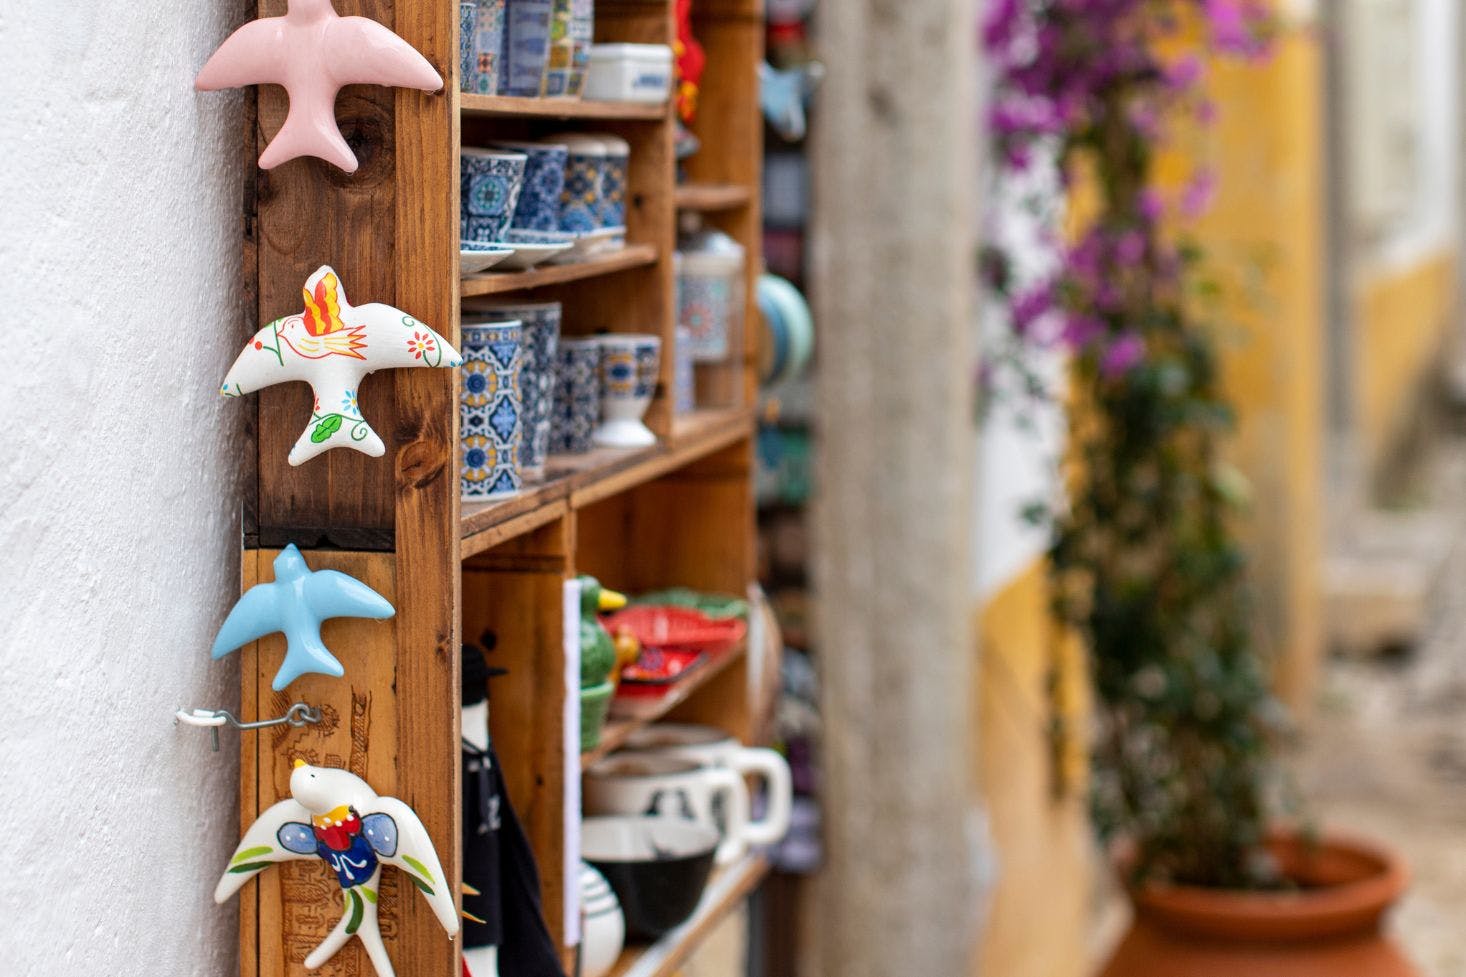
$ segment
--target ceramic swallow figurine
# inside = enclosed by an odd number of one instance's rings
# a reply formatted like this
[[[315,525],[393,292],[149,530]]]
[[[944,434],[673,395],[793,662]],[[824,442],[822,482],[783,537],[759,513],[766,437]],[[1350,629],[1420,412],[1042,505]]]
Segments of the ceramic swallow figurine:
[[[216,660],[247,643],[276,632],[283,632],[288,640],[286,654],[271,686],[279,692],[303,674],[313,673],[341,677],[345,671],[321,639],[321,622],[333,617],[392,618],[395,607],[373,589],[349,575],[333,570],[312,571],[293,543],[274,560],[275,582],[254,585],[239,599],[218,632],[210,654]]]
[[[360,939],[379,977],[394,977],[395,972],[382,940],[378,923],[379,882],[383,863],[398,867],[423,894],[451,939],[459,932],[459,919],[452,894],[426,828],[411,808],[396,798],[379,796],[365,781],[345,770],[312,766],[298,759],[290,779],[290,798],[274,804],[257,819],[241,840],[214,892],[215,903],[223,904],[254,876],[276,862],[318,857],[332,869],[343,892],[343,916],[331,934],[306,958],[305,967],[313,971],[327,962],[354,936]]]
[[[385,454],[385,445],[363,417],[357,400],[360,383],[367,374],[382,369],[422,367],[459,367],[463,358],[440,334],[400,310],[377,302],[353,308],[335,271],[324,265],[308,279],[303,290],[304,311],[265,325],[245,346],[220,387],[224,397],[236,397],[285,381],[309,382],[315,395],[312,419],[289,454],[289,463],[297,466],[332,448],[350,447],[376,458]]]
[[[434,91],[444,88],[441,76],[424,57],[399,36],[375,21],[357,16],[339,17],[330,0],[289,0],[285,16],[266,18],[244,25],[226,40],[198,74],[194,87],[200,92],[260,84],[278,84],[288,90],[290,108],[285,122],[259,159],[260,168],[269,169],[301,156],[316,156],[351,174],[358,169],[358,160],[341,133],[334,114],[337,92],[346,85],[366,84]]]

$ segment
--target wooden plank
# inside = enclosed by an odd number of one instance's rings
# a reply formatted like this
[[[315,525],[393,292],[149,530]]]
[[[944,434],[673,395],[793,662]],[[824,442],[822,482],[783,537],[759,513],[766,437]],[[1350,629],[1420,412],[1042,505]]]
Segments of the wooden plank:
[[[694,182],[677,185],[674,194],[675,205],[679,210],[690,211],[711,212],[737,209],[747,205],[752,200],[753,192],[749,186],[730,183]]]
[[[481,117],[522,117],[556,119],[619,120],[662,121],[668,116],[668,103],[638,103],[594,101],[589,99],[521,97],[461,94],[461,111],[463,115]]]
[[[769,865],[767,859],[759,855],[750,855],[728,867],[714,873],[694,914],[688,921],[650,946],[633,946],[625,950],[610,972],[610,977],[672,977],[710,933],[754,891],[768,873]]]
[[[490,271],[461,279],[460,292],[465,298],[529,290],[607,275],[655,264],[658,260],[658,250],[653,244],[629,244],[622,249],[578,263],[542,266],[523,271],[500,272]]]
[[[461,545],[461,558],[467,560],[506,541],[531,532],[548,523],[563,518],[569,511],[568,503],[560,500],[535,508],[517,517],[495,524],[484,530],[464,538]]]
[[[401,370],[390,373],[397,401],[394,485],[398,579],[395,677],[397,732],[396,772],[400,797],[417,811],[434,842],[459,904],[461,872],[460,695],[461,679],[458,422],[458,370]],[[458,90],[452,82],[458,57],[458,18],[455,4],[395,3],[395,29],[449,79],[444,91],[432,94],[397,88],[395,122],[396,194],[394,255],[395,292],[403,309],[439,327],[456,347],[459,340],[457,309],[459,168],[453,149],[459,142]],[[456,977],[461,969],[461,940],[448,941],[425,899],[404,899],[396,968],[399,973]]]
[[[258,778],[262,737],[251,733],[240,733],[240,765],[239,832],[241,837],[262,810],[259,801]],[[260,886],[248,884],[239,894],[239,954],[241,975],[252,975],[258,972],[261,930],[259,921]],[[255,677],[259,674],[259,642],[253,642],[240,650],[240,670],[241,680],[239,716],[245,722],[259,720],[259,687]],[[261,581],[258,552],[244,549],[241,556],[241,593]]]
[[[637,707],[635,715],[617,715],[607,721],[597,748],[581,753],[581,765],[583,770],[623,746],[634,732],[665,717],[711,683],[746,655],[747,647],[744,641],[737,646],[714,655],[676,683],[659,699],[641,704]]]

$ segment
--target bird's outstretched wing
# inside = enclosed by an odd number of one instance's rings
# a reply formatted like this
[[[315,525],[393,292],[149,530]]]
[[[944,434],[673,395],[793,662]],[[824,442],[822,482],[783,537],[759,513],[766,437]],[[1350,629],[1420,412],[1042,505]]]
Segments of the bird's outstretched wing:
[[[372,370],[420,367],[456,367],[462,365],[462,358],[454,347],[429,326],[391,306],[380,303],[372,303],[354,308],[355,319],[365,325]]]
[[[443,88],[442,77],[423,56],[399,36],[384,26],[367,18],[348,16],[331,22],[323,51],[326,65],[333,79],[343,85],[368,84],[409,88],[432,92]]]
[[[284,17],[261,19],[245,24],[228,37],[201,70],[195,81],[196,91],[211,91],[257,84],[283,84],[285,73]]]
[[[287,798],[268,808],[250,827],[237,847],[215,889],[214,898],[217,904],[223,904],[250,879],[269,866],[279,862],[315,857],[315,845],[309,826],[311,816],[303,806],[292,798]]]
[[[322,619],[338,617],[358,617],[383,620],[396,614],[393,605],[369,586],[346,574],[335,570],[321,570],[311,574],[304,582],[304,594],[307,605],[315,615]]]
[[[363,832],[381,860],[402,870],[427,899],[443,927],[450,937],[458,934],[459,918],[453,894],[427,830],[412,809],[399,799],[380,796],[369,805],[372,811],[358,811],[363,817]]]
[[[219,659],[242,646],[281,629],[282,623],[278,593],[274,584],[259,584],[249,589],[233,607],[219,631],[213,644],[211,655],[213,659]]]

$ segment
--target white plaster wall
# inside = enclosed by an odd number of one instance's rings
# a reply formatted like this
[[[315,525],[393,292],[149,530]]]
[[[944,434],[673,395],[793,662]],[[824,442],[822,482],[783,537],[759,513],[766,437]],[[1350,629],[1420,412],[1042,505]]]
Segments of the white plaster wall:
[[[190,79],[217,43],[245,17],[240,0],[174,0],[82,5],[44,0],[8,0],[0,5],[0,389],[0,754],[0,820],[7,852],[0,878],[0,974],[7,976],[223,975],[234,970],[235,906],[214,907],[211,886],[237,837],[236,737],[212,755],[206,733],[172,726],[174,708],[237,704],[237,667],[208,661],[208,645],[238,586],[238,406],[217,396],[218,383],[246,332],[239,305],[241,94],[194,95]]]

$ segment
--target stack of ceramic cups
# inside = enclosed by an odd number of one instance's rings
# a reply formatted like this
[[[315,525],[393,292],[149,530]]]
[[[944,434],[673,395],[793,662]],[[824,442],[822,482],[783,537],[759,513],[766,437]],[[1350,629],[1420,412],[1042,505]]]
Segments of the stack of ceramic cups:
[[[600,360],[601,342],[596,338],[563,339],[559,347],[555,384],[555,399],[551,422],[550,449],[553,454],[580,454],[592,450],[594,432],[600,417]]]
[[[495,322],[463,323],[461,349],[464,360],[461,399],[461,491],[464,501],[483,502],[511,496],[522,488],[520,457],[524,435],[522,388],[523,334],[521,323],[515,319]]]
[[[523,185],[529,157],[521,152],[472,148],[464,148],[460,155],[461,201],[461,241],[469,243],[484,244],[502,242],[514,216]]]
[[[464,332],[484,324],[515,322],[521,324],[521,410],[523,431],[518,450],[519,470],[522,481],[531,484],[543,481],[549,452],[557,359],[561,325],[561,306],[559,302],[517,304],[475,303],[464,309]]]
[[[626,196],[629,173],[630,146],[623,138],[602,134],[564,134],[555,139],[567,147],[568,156],[559,217],[559,230],[581,234],[597,232],[607,240],[624,240],[626,215]]]
[[[466,94],[491,95],[499,92],[505,28],[506,0],[460,0],[460,87]]]

